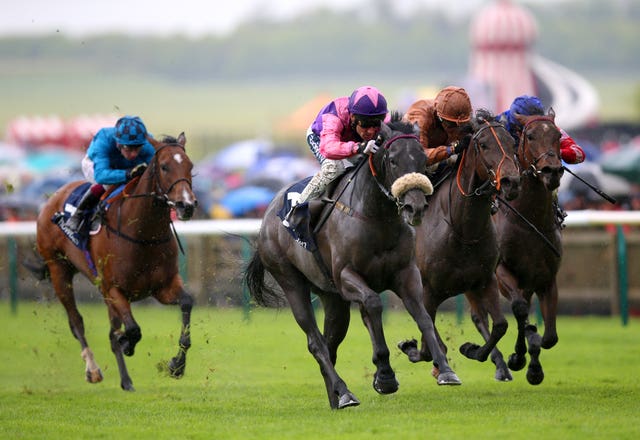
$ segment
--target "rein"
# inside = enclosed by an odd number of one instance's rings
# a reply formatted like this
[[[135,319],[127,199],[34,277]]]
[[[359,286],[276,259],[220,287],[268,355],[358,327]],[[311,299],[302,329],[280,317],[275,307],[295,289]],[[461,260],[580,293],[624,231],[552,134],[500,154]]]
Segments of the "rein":
[[[479,196],[485,194],[490,194],[499,192],[502,166],[508,156],[494,128],[503,127],[502,125],[496,122],[483,121],[486,125],[477,130],[474,134],[471,140],[473,142],[474,148],[481,160],[488,174],[493,179],[488,179],[479,187],[470,193],[468,193],[462,188],[461,179],[463,164],[467,156],[467,150],[463,150],[461,161],[456,174],[456,183],[459,191],[464,197]],[[497,173],[489,166],[488,166],[477,145],[479,135],[486,129],[490,130],[502,153],[502,157],[498,165]]]
[[[539,229],[532,223],[523,216],[518,210],[513,207],[504,199],[497,195],[497,199],[500,201],[501,205],[505,205],[507,207],[517,216],[531,228],[545,243],[557,257],[561,257],[560,253],[555,247]]]
[[[133,179],[127,183],[120,195],[115,197],[115,201],[120,198],[121,202],[118,206],[117,219],[117,228],[114,228],[105,222],[108,231],[112,232],[117,236],[133,243],[144,245],[156,245],[166,243],[171,239],[171,235],[160,239],[154,239],[150,240],[144,239],[138,239],[127,235],[121,232],[121,208],[124,201],[128,199],[152,197],[155,200],[162,202],[171,209],[175,204],[169,199],[168,195],[179,182],[187,182],[190,188],[192,187],[192,180],[185,177],[180,178],[173,182],[166,191],[162,189],[160,183],[156,177],[156,172],[158,153],[163,149],[169,146],[179,147],[184,150],[184,146],[177,144],[165,144],[157,149],[150,167],[144,174],[148,172],[152,174],[156,190],[147,193],[137,194],[131,194],[126,191],[138,184],[142,176]],[[173,236],[176,238],[180,251],[184,254],[184,249],[174,225],[173,220],[169,219],[170,224]]]

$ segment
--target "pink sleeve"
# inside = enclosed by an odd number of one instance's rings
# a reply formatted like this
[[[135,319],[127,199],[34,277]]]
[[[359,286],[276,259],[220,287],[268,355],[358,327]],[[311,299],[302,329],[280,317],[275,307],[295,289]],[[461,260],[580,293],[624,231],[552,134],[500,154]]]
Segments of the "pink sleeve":
[[[329,159],[336,160],[347,158],[352,156],[357,153],[357,143],[353,141],[343,142],[341,138],[343,132],[345,128],[343,123],[337,116],[330,114],[326,114],[322,116],[323,120],[323,128],[320,137],[320,153],[325,157]]]
[[[560,152],[562,160],[569,164],[577,164],[583,162],[585,159],[585,155],[582,149],[564,130],[560,129],[561,134],[560,145]]]

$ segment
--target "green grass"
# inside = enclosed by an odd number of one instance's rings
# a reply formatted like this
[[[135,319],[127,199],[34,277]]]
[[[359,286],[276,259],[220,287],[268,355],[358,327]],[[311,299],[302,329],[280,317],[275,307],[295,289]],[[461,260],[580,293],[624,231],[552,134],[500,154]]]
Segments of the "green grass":
[[[429,374],[429,364],[411,364],[395,347],[396,341],[417,335],[417,329],[405,312],[393,311],[385,315],[385,329],[400,387],[396,394],[381,397],[371,387],[373,368],[369,338],[357,312],[353,314],[351,327],[339,353],[338,370],[362,405],[342,411],[330,411],[317,364],[306,350],[306,340],[288,310],[252,310],[247,321],[241,309],[196,308],[193,315],[192,342],[185,378],[171,380],[155,366],[176,354],[179,325],[178,309],[147,304],[135,305],[133,311],[144,333],[134,356],[126,360],[137,391],[130,393],[120,390],[116,363],[109,348],[107,314],[103,304],[80,304],[90,343],[106,379],[96,386],[85,382],[79,345],[70,334],[61,304],[21,302],[15,316],[6,301],[0,303],[0,438],[113,438],[160,439],[166,438],[241,439],[250,438],[317,439],[346,437],[350,439],[448,438],[525,438],[636,439],[640,433],[637,416],[640,409],[640,380],[637,373],[640,354],[638,323],[636,319],[624,328],[616,317],[560,317],[558,325],[561,342],[553,349],[542,353],[541,359],[547,377],[536,387],[527,384],[523,371],[515,373],[512,383],[497,383],[493,378],[493,364],[466,360],[456,348],[466,340],[480,340],[468,318],[458,327],[452,314],[439,315],[438,325],[449,344],[451,364],[464,383],[459,387],[438,387]],[[511,330],[499,345],[505,354],[511,353],[515,325],[510,317]]]

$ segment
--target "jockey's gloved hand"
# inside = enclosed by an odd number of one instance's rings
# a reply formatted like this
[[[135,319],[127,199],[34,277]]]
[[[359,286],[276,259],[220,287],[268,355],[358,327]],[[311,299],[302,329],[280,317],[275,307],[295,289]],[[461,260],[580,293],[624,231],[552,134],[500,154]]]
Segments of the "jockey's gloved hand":
[[[147,164],[143,163],[141,163],[131,168],[126,171],[126,179],[129,180],[133,179],[134,177],[141,176],[147,168]]]
[[[459,141],[455,141],[455,142],[451,144],[452,153],[455,154],[459,154],[466,150],[470,143],[471,139],[472,136],[469,134],[462,137]]]
[[[363,142],[359,144],[358,151],[359,153],[370,154],[374,154],[378,151],[379,147],[375,140],[371,140],[369,141],[363,141]]]

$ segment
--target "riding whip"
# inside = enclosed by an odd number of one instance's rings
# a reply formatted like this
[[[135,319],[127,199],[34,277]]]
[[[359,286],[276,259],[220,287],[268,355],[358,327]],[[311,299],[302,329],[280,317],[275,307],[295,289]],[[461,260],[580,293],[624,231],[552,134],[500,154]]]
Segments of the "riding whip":
[[[612,204],[616,204],[617,200],[614,198],[605,193],[601,190],[582,178],[565,166],[563,166],[563,169],[571,174],[599,195]]]

